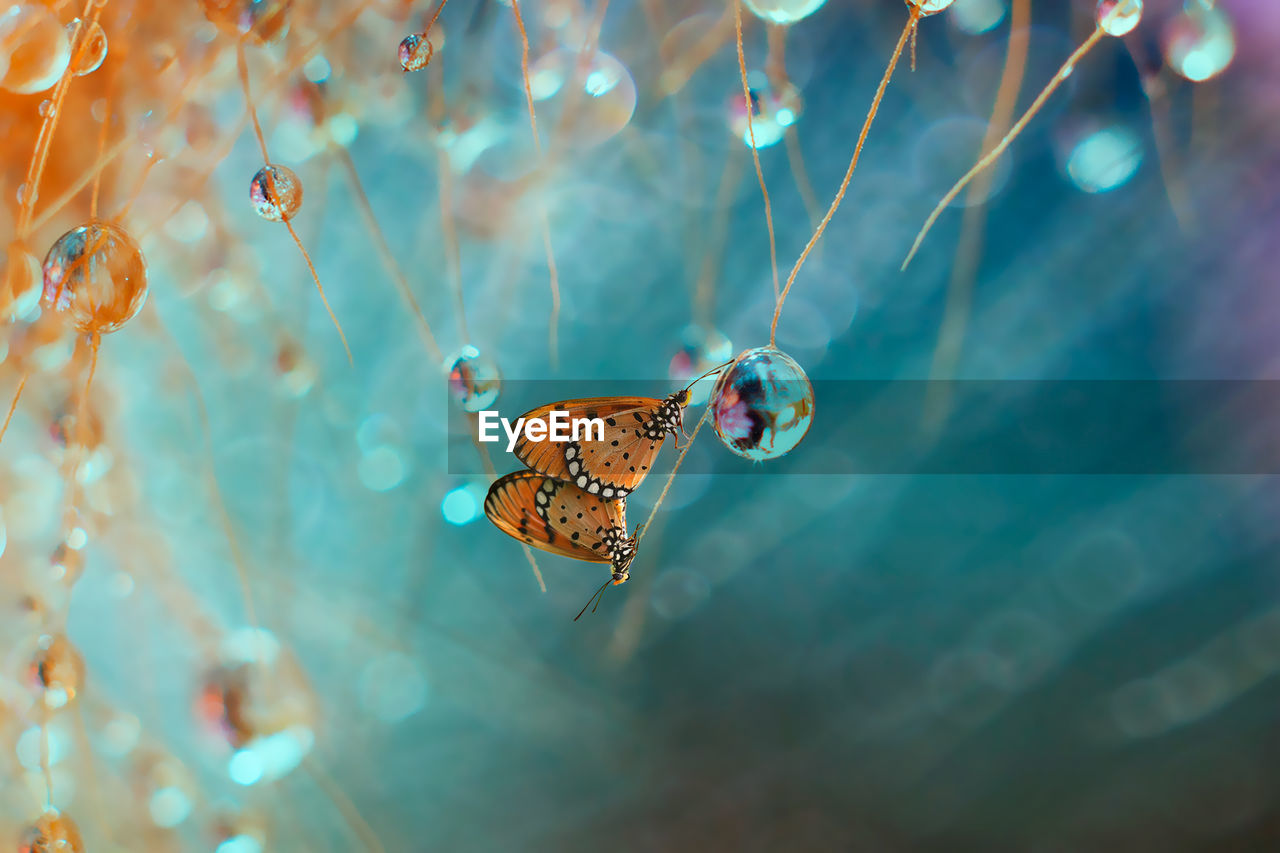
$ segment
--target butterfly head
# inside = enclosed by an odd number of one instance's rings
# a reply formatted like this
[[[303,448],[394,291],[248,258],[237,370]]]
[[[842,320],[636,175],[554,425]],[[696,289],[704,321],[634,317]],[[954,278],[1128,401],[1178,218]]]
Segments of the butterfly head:
[[[691,395],[691,390],[687,388],[672,394],[664,400],[657,411],[655,420],[666,432],[683,434],[682,418],[684,408],[688,405]]]
[[[575,623],[584,614],[589,606],[594,612],[609,585],[621,585],[629,579],[629,566],[636,554],[639,529],[636,536],[625,538],[625,530],[619,527],[615,527],[606,532],[605,542],[609,544],[612,567],[611,577],[603,583],[574,619]]]
[[[636,536],[619,541],[614,547],[611,553],[611,560],[613,567],[613,572],[611,581],[612,585],[619,585],[626,582],[629,578],[629,566],[636,554]]]

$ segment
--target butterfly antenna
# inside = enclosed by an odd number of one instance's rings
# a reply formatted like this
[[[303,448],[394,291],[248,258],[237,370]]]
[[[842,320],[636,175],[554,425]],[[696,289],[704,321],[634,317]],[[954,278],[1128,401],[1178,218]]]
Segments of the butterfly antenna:
[[[735,363],[736,359],[733,359],[710,369],[693,380],[683,391],[688,394],[697,383],[708,377],[721,372]],[[680,434],[688,443],[690,437],[688,434],[684,432],[683,423],[681,423]]]
[[[592,608],[593,614],[604,593],[612,581],[612,578],[609,579],[595,592],[573,621],[577,622],[586,611],[588,607]]]
[[[685,391],[690,391],[692,387],[703,379],[720,372],[734,363],[734,360],[731,360],[712,368],[696,378],[686,386]]]

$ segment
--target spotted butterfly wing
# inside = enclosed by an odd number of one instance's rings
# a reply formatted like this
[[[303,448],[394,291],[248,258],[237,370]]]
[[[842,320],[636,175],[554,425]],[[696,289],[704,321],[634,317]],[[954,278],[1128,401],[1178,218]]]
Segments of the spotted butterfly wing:
[[[485,500],[485,513],[499,529],[532,547],[566,557],[593,562],[609,563],[615,544],[626,537],[625,499],[608,500],[587,493],[570,483],[554,479],[532,471],[519,471],[504,476],[493,483]]]
[[[571,424],[576,419],[601,419],[604,425],[602,436],[587,429],[576,442],[531,441],[522,434],[512,451],[528,468],[553,478],[570,482],[592,495],[608,498],[624,497],[632,492],[648,474],[667,434],[680,428],[683,407],[688,401],[687,389],[664,399],[634,397],[590,398],[561,401],[537,408],[524,415],[525,420],[538,419],[548,423],[551,411],[566,412]]]

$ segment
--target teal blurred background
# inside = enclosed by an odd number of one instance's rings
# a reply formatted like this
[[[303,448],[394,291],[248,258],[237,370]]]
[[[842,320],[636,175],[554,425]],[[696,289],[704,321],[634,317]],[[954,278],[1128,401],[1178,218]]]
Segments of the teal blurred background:
[[[307,183],[308,203],[297,221],[356,354],[350,368],[292,245],[254,220],[243,195],[259,155],[247,136],[215,174],[231,228],[244,240],[267,295],[237,302],[222,279],[193,284],[180,254],[152,242],[155,309],[174,336],[112,340],[102,376],[117,383],[127,463],[154,516],[144,532],[165,542],[167,583],[118,596],[112,583],[128,558],[91,562],[72,605],[71,630],[100,692],[189,767],[200,809],[247,808],[270,825],[268,850],[354,850],[351,822],[313,774],[245,786],[191,729],[208,637],[248,624],[226,538],[197,474],[204,460],[195,399],[179,384],[130,383],[180,353],[191,363],[211,417],[212,463],[251,571],[259,620],[297,656],[318,704],[313,753],[390,850],[971,850],[1084,851],[1263,850],[1280,848],[1280,496],[1274,476],[818,475],[677,476],[624,586],[610,591],[594,616],[570,620],[601,580],[600,567],[540,555],[544,595],[518,548],[479,512],[488,478],[449,473],[449,403],[440,370],[385,276],[333,163],[290,148],[287,112],[269,140]],[[553,180],[537,183],[509,7],[451,0],[431,75],[394,76],[349,147],[380,222],[446,352],[471,340],[509,379],[647,383],[661,397],[685,326],[704,319],[741,349],[766,343],[772,300],[765,216],[747,150],[728,127],[739,84],[733,46],[724,43],[675,96],[660,91],[663,36],[684,18],[721,15],[721,3],[609,3],[599,43],[631,70],[637,110],[622,134],[552,159]],[[1163,67],[1162,40],[1181,3],[1151,0],[1133,35],[1100,43],[997,166],[961,345],[940,378],[987,380],[1279,379],[1280,9],[1268,0],[1219,0],[1235,28],[1235,60],[1215,79],[1194,85]],[[816,381],[938,378],[935,354],[961,238],[961,209],[947,210],[906,274],[898,268],[930,207],[977,156],[1011,34],[1005,2],[963,1],[920,24],[917,69],[898,68],[841,211],[794,285],[777,341]],[[906,12],[901,3],[834,0],[787,32],[786,70],[804,97],[797,144],[820,211],[829,203]],[[1021,110],[1092,27],[1092,3],[1035,0]],[[783,144],[760,149],[784,276],[813,230],[794,167]],[[315,364],[314,387],[282,394],[270,334],[228,336],[170,282],[197,286],[243,329],[290,328]],[[438,174],[448,163],[461,237],[460,270],[469,336],[456,328]],[[548,280],[537,214],[547,209],[563,297],[557,365],[548,356]],[[848,470],[859,448],[813,439],[795,449],[806,470]],[[536,57],[558,37],[548,23],[562,6],[527,2]],[[632,525],[646,518],[675,454],[665,450],[660,471],[629,500]],[[457,119],[442,130],[424,112],[439,85]],[[746,63],[764,65],[765,32],[748,24]],[[362,20],[370,44],[397,43],[395,27]],[[210,849],[206,834],[170,839],[173,849]],[[335,64],[330,90],[359,74]],[[496,452],[498,474],[516,465]]]

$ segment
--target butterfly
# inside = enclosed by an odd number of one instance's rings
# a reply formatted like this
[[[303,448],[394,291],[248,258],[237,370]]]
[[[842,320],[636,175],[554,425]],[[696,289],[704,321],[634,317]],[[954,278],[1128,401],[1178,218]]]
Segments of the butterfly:
[[[636,553],[636,537],[627,537],[625,499],[607,499],[589,493],[571,483],[548,477],[533,471],[524,470],[505,475],[491,485],[484,504],[485,514],[500,530],[533,547],[555,554],[589,562],[612,564],[612,585],[622,584],[629,579],[629,567]]]
[[[607,499],[622,498],[634,491],[649,472],[667,434],[681,432],[683,411],[690,398],[690,387],[661,399],[638,397],[609,397],[566,400],[536,408],[523,416],[526,422],[536,419],[548,422],[551,411],[566,411],[570,419],[582,418],[601,419],[604,423],[603,435],[590,440],[564,442],[532,441],[522,435],[512,450],[519,460],[532,470],[551,478],[571,483],[587,493]]]

